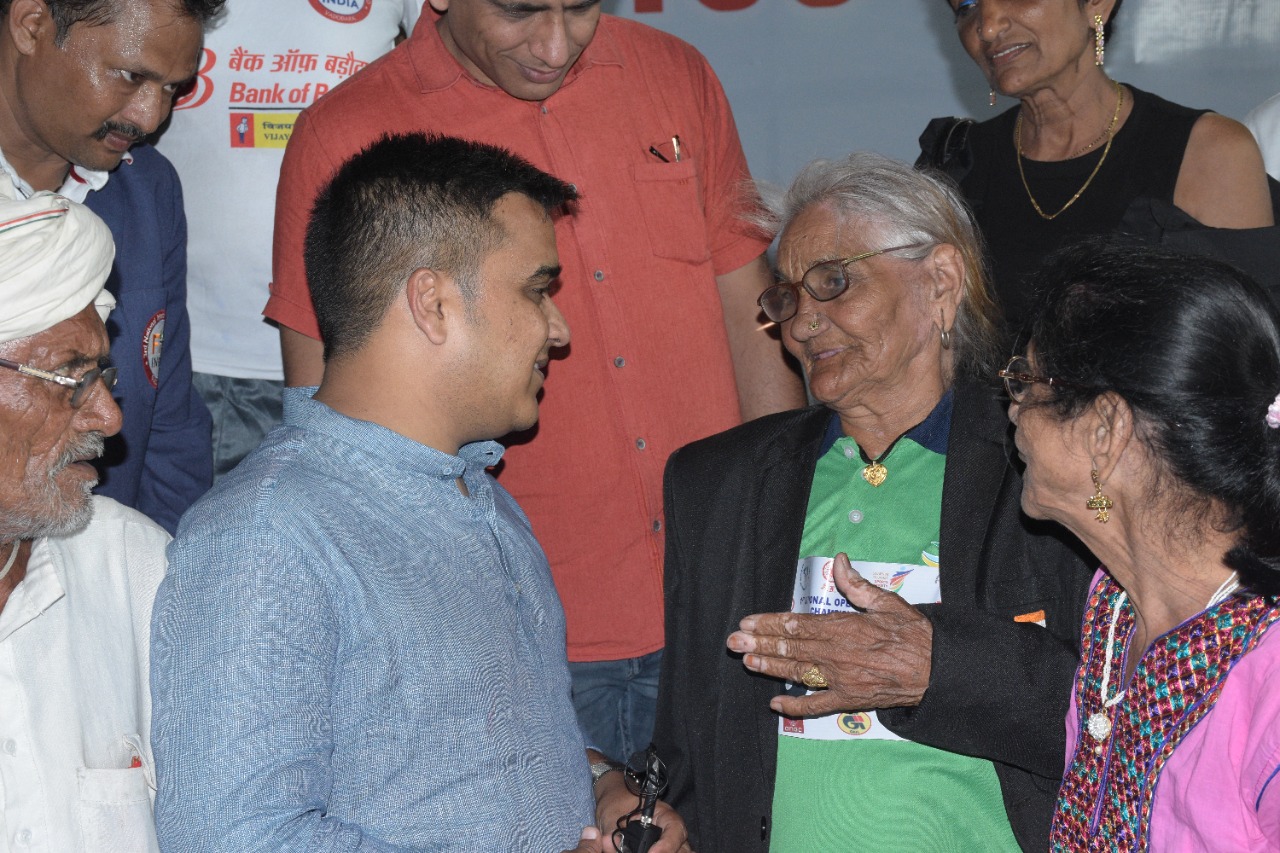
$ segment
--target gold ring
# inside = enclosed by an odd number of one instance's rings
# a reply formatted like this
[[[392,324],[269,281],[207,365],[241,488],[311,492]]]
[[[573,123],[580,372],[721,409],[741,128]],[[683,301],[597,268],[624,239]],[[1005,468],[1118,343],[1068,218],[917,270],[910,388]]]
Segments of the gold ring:
[[[803,674],[801,680],[804,685],[810,689],[824,689],[829,687],[829,684],[819,668],[816,664],[812,664]]]

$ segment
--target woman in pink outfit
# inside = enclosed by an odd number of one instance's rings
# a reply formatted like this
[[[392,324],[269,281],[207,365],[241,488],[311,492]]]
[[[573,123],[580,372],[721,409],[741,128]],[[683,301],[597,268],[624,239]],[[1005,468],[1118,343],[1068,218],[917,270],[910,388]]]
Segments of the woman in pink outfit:
[[[1280,313],[1256,284],[1228,266],[1153,250],[1092,243],[1063,251],[1045,269],[1024,352],[999,373],[1006,383],[1018,454],[1026,465],[1021,505],[1028,515],[1064,524],[1101,559],[1082,625],[1082,654],[1067,720],[1067,767],[1050,834],[1053,850],[1280,851],[1280,628],[1280,513]]]

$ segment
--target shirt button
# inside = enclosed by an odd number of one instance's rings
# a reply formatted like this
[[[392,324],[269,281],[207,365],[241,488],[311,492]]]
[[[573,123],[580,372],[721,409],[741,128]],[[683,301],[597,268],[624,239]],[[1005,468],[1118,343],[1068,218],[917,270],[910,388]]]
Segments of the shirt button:
[[[646,449],[646,441],[642,438],[638,438],[636,441],[636,445],[637,449],[642,450]]]
[[[605,276],[603,270],[597,269],[593,274],[594,279],[598,282],[604,280]]]
[[[614,366],[618,368],[624,367],[626,363],[624,358],[618,355],[613,361]]]
[[[662,528],[662,524],[660,520],[655,519],[652,524],[653,532],[660,532]]]
[[[857,455],[857,451],[853,447],[849,446],[844,446],[843,452],[846,458],[853,459]]]
[[[576,183],[570,183],[569,186],[570,190],[577,194],[578,190]]]
[[[20,846],[30,846],[32,839],[32,832],[28,829],[24,828],[16,833],[14,839],[16,844]]]
[[[9,738],[3,741],[2,748],[5,754],[12,756],[16,754],[16,740]]]
[[[854,524],[858,524],[862,522],[864,518],[864,516],[862,512],[856,509],[849,511],[848,517],[849,521]]]
[[[542,105],[540,110],[543,115],[548,114],[549,110],[548,109],[545,105]]]

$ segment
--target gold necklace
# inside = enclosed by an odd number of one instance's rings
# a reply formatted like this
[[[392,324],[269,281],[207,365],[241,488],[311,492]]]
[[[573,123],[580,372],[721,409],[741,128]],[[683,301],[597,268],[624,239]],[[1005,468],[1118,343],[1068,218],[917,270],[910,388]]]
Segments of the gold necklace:
[[[901,437],[890,443],[882,453],[873,461],[858,444],[858,453],[864,466],[860,473],[863,479],[873,487],[878,487],[883,484],[889,472],[883,463]]]
[[[1015,144],[1019,174],[1026,193],[1036,213],[1045,220],[1052,221],[1072,206],[1090,185],[1105,161],[1113,143],[1115,127],[1124,102],[1124,89],[1118,82],[1112,81],[1119,96],[1110,122],[1105,132],[1106,142],[1102,155],[1083,185],[1058,211],[1052,214],[1046,214],[1039,205],[1032,192],[1025,176],[1021,143],[1022,114],[1020,110],[1015,122]],[[1096,141],[1087,147],[1093,147]]]

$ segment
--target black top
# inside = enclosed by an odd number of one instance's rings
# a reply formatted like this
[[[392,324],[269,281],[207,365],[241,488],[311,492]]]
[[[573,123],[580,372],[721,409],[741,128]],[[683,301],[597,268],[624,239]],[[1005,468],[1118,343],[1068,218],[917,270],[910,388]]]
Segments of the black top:
[[[1128,85],[1126,97],[1132,92],[1133,112],[1115,136],[1110,152],[1091,184],[1074,204],[1051,222],[1035,213],[1019,175],[1013,132],[1019,106],[972,127],[968,136],[973,166],[961,180],[961,188],[974,211],[987,245],[996,295],[1014,329],[1024,320],[1035,285],[1029,279],[1046,254],[1084,237],[1114,233],[1133,200],[1143,196],[1171,203],[1191,128],[1205,111],[1188,109]],[[1026,180],[1042,210],[1053,215],[1082,186],[1102,156],[1102,146],[1082,156],[1060,162],[1023,161]]]
[[[778,718],[767,705],[784,684],[749,672],[724,641],[747,614],[790,610],[796,565],[814,472],[831,419],[831,410],[817,406],[764,417],[682,448],[669,457],[664,483],[666,530],[665,588],[666,638],[654,741],[669,770],[668,800],[687,821],[692,846],[702,853],[768,853],[778,745]],[[1020,510],[1021,478],[1005,451],[1009,427],[1003,402],[994,390],[963,379],[956,384],[947,447],[941,507],[941,604],[919,606],[933,626],[930,683],[919,706],[880,710],[880,720],[899,736],[940,749],[993,760],[1011,826],[1024,851],[1046,851],[1050,822],[1065,763],[1065,717],[1079,655],[1080,621],[1096,561],[1060,525],[1028,519]],[[1044,626],[1015,622],[1016,615],[1044,611]]]

